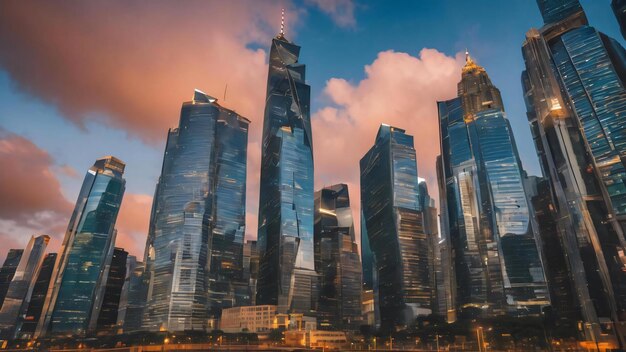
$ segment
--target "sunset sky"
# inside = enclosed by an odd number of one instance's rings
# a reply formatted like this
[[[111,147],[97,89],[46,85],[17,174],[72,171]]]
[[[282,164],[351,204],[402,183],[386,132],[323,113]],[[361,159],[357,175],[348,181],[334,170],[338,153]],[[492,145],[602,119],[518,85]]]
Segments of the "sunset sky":
[[[531,174],[540,174],[527,123],[520,81],[523,62],[520,48],[527,30],[542,24],[535,0],[427,0],[411,1],[317,0],[287,1],[59,1],[4,0],[0,6],[0,261],[9,248],[22,248],[34,232],[52,235],[50,250],[58,250],[85,173],[97,157],[113,155],[126,162],[127,188],[118,221],[118,245],[143,258],[153,191],[160,171],[167,129],[177,125],[182,102],[190,100],[195,87],[219,99],[219,103],[251,119],[248,154],[247,238],[256,238],[258,200],[260,145],[267,73],[267,51],[280,26],[281,7],[286,8],[286,37],[302,47],[301,62],[307,65],[307,81],[311,88],[316,188],[340,182],[349,184],[354,216],[358,215],[359,193],[359,160],[371,146],[380,122],[398,126],[415,136],[419,175],[427,179],[432,194],[436,195],[435,158],[439,151],[436,101],[454,98],[466,47],[478,63],[485,67],[495,85],[500,88],[525,169]],[[581,0],[591,25],[624,44],[608,0]]]

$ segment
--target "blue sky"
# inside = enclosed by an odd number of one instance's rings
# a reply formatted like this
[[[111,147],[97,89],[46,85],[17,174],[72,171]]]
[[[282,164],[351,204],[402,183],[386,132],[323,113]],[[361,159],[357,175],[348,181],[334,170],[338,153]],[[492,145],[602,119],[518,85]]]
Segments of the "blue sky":
[[[391,50],[417,56],[423,48],[431,48],[451,57],[468,49],[477,62],[486,68],[493,82],[501,91],[508,117],[512,124],[523,164],[530,174],[540,174],[526,119],[520,80],[520,75],[524,67],[520,49],[527,29],[541,26],[542,22],[534,0],[475,0],[353,1],[355,25],[338,25],[335,19],[307,0],[286,6],[298,11],[298,22],[289,25],[287,37],[302,46],[300,61],[307,65],[307,80],[312,89],[312,112],[338,104],[323,92],[330,78],[340,78],[355,86],[368,77],[363,68],[376,60],[380,52]],[[71,202],[75,200],[85,171],[97,157],[110,154],[118,156],[127,163],[127,193],[151,196],[160,170],[163,147],[167,131],[163,129],[161,139],[148,139],[135,129],[124,128],[124,116],[114,124],[103,109],[95,109],[86,118],[78,119],[62,107],[69,102],[61,102],[53,95],[41,95],[33,80],[28,81],[14,71],[14,65],[0,55],[0,128],[25,138],[52,156],[55,171],[64,166],[70,166],[77,174],[58,172],[57,176],[64,196]],[[607,0],[581,0],[592,26],[625,44]],[[30,233],[10,233],[6,231],[31,231],[30,227],[5,228],[1,236],[9,236],[24,244]],[[268,51],[269,43],[254,37],[244,45],[247,49]],[[221,14],[218,9],[205,15],[208,23]],[[204,81],[212,77],[200,77],[192,84],[202,89]],[[178,116],[172,114],[166,118],[170,126],[175,127]],[[0,39],[0,51],[14,50],[6,45],[9,41]],[[135,234],[137,243],[145,242],[145,235]],[[194,55],[192,52],[176,52],[177,56]],[[86,95],[103,93],[99,91],[82,91]],[[2,22],[2,5],[8,6],[10,1],[0,5],[0,22]],[[38,64],[38,58],[29,57],[29,63]],[[182,101],[171,101],[172,106],[180,106]],[[57,84],[72,85],[72,79]],[[76,102],[85,97],[75,93]],[[255,213],[256,207],[253,203],[248,210]],[[32,50],[46,50],[33,44]],[[37,25],[24,22],[24,28]],[[152,87],[146,86],[146,94],[150,94]],[[24,29],[16,27],[11,29],[18,32]],[[265,77],[267,72],[261,72],[259,77]],[[256,232],[249,228],[247,234]]]

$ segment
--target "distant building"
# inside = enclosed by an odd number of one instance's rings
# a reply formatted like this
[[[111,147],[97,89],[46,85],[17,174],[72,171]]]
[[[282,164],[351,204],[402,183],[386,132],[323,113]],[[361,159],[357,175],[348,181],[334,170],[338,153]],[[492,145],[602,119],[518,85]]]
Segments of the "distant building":
[[[0,307],[2,306],[8,289],[11,282],[15,273],[15,271],[20,261],[24,249],[10,249],[4,262],[2,268],[0,268]]]
[[[22,255],[6,294],[4,302],[0,311],[0,337],[7,339],[13,339],[17,332],[16,328],[20,325],[23,318],[26,314],[39,271],[44,258],[44,253],[51,237],[45,235],[36,236],[32,236]]]
[[[618,22],[623,37],[626,39],[626,0],[612,0],[611,6]]]
[[[432,313],[432,296],[430,258],[431,238],[424,228],[423,210],[420,203],[416,156],[412,137],[399,128],[386,125],[382,125],[379,129],[374,145],[360,161],[361,185],[361,200],[367,235],[374,263],[374,296],[379,309],[381,328],[388,331],[409,327],[414,323],[417,316],[426,316]]]
[[[244,246],[244,257],[243,261],[244,271],[244,282],[248,282],[248,286],[250,295],[250,305],[256,305],[256,291],[259,269],[259,253],[257,243],[257,241],[247,240]]]
[[[40,268],[38,274],[31,296],[26,313],[23,319],[19,320],[16,329],[16,338],[29,339],[34,336],[36,329],[42,315],[43,309],[51,279],[54,267],[57,257],[57,253],[49,253],[44,258]]]
[[[314,349],[331,350],[343,350],[349,347],[347,338],[345,332],[341,331],[315,330],[294,330],[285,332],[285,342],[286,346],[303,347]]]
[[[277,310],[277,306],[273,305],[259,305],[257,306],[246,306],[223,309],[220,321],[220,330],[229,333],[247,332],[256,333],[269,333],[269,331],[278,327],[276,319]]]
[[[119,307],[117,325],[124,333],[135,332],[141,330],[146,303],[148,284],[145,273],[145,267],[143,262],[138,262],[135,256],[129,255],[127,259],[127,265],[126,276],[122,290]]]
[[[87,172],[65,235],[55,268],[44,308],[44,315],[38,326],[36,336],[50,335],[82,335],[95,330],[106,285],[106,279],[113,254],[116,235],[115,225],[125,188],[125,181],[123,177],[125,163],[111,155],[97,160]]]
[[[124,285],[126,276],[128,252],[121,248],[115,248],[108,272],[104,294],[96,329],[99,334],[104,333],[115,334],[117,329],[118,314],[123,285]]]
[[[250,121],[233,111],[221,106],[216,99],[196,89],[191,101],[183,103],[178,128],[170,130],[164,154],[162,171],[156,188],[146,248],[146,271],[149,281],[148,295],[143,328],[150,331],[161,331],[208,330],[214,328],[210,325],[220,316],[221,310],[241,303],[241,283],[243,279],[243,251],[245,227],[245,205],[248,128]]]
[[[315,268],[320,276],[319,297],[317,320],[319,328],[323,330],[357,330],[362,321],[361,300],[361,263],[355,237],[348,187],[345,183],[325,187],[315,193],[315,223],[314,228]]]

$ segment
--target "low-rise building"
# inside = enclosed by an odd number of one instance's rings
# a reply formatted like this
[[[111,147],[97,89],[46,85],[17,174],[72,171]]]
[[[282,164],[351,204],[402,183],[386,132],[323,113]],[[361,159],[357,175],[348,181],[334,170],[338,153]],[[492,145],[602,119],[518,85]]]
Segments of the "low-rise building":
[[[340,350],[346,348],[348,341],[345,333],[341,331],[315,330],[292,330],[288,331],[285,331],[285,344],[288,346],[314,348],[333,349]]]
[[[258,333],[265,333],[278,327],[278,323],[276,318],[277,306],[273,305],[260,305],[256,306],[245,306],[223,309],[220,324],[220,329],[227,333],[247,332]]]

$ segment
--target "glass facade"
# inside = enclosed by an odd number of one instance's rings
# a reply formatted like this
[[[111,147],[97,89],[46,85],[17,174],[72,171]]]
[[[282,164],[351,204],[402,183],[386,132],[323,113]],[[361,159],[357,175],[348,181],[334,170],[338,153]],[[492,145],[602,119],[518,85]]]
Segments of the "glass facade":
[[[260,264],[256,303],[277,305],[279,313],[301,313],[307,315],[315,315],[315,299],[318,280],[314,265],[313,223],[314,201],[314,178],[310,107],[310,88],[305,82],[305,66],[298,62],[300,47],[289,41],[280,33],[272,42],[269,58],[269,68],[262,142],[258,242],[260,257]]]
[[[98,333],[104,333],[115,334],[117,330],[118,313],[120,304],[120,299],[126,276],[128,252],[120,248],[114,248],[114,251],[107,275],[104,294],[99,316],[97,322],[97,329]]]
[[[0,268],[0,308],[4,301],[7,291],[12,280],[23,253],[23,249],[10,249],[4,262],[2,268]]]
[[[317,318],[318,328],[324,330],[357,330],[362,321],[361,303],[361,265],[358,249],[355,240],[354,227],[348,190],[348,186],[344,184],[339,184],[326,187],[315,193],[315,220],[314,231],[315,267],[320,276],[319,301]]]
[[[5,339],[11,339],[15,337],[17,331],[16,328],[20,323],[26,313],[43,259],[45,250],[50,239],[48,235],[41,235],[36,237],[32,236],[27,246],[22,255],[6,294],[4,302],[0,311],[0,336]]]
[[[123,176],[125,164],[115,157],[109,156],[97,160],[87,172],[68,226],[57,261],[44,310],[45,318],[41,320],[37,330],[37,335],[41,336],[45,334],[60,335],[76,334],[80,335],[95,329],[104,292],[108,267],[112,258],[116,233],[114,228],[125,187]]]
[[[41,317],[49,286],[57,256],[57,253],[49,253],[44,258],[38,273],[38,275],[34,286],[32,292],[26,313],[23,319],[18,320],[16,328],[16,337],[18,338],[29,339],[33,337]]]
[[[392,330],[399,327],[411,326],[417,316],[431,314],[432,294],[429,257],[431,238],[424,228],[423,212],[420,201],[416,159],[412,136],[406,134],[404,130],[383,124],[379,129],[375,144],[360,161],[361,179],[361,200],[369,244],[373,255],[374,269],[374,295],[379,305],[380,322],[382,330]]]
[[[178,128],[169,131],[161,175],[156,188],[146,249],[146,269],[150,284],[143,328],[153,331],[163,330],[174,331],[210,329],[209,320],[219,317],[222,307],[230,307],[235,301],[234,282],[241,279],[245,217],[245,190],[248,120],[232,111],[217,104],[216,99],[196,90],[192,101],[183,104]]]
[[[614,40],[589,26],[579,4],[574,12],[565,11],[559,15],[558,20],[546,21],[546,25],[539,30],[531,29],[527,34],[522,50],[526,66],[522,78],[531,129],[544,175],[549,178],[550,193],[559,240],[566,255],[570,281],[575,292],[576,308],[580,313],[579,329],[586,340],[624,345],[626,292],[626,276],[624,250],[624,227],[625,171],[624,156],[626,97],[624,85],[626,57],[623,48]]]
[[[439,113],[441,140],[440,186],[445,187],[442,208],[446,210],[447,229],[455,258],[456,300],[460,313],[470,316],[521,315],[540,314],[543,307],[549,305],[549,300],[543,268],[535,235],[530,222],[530,211],[523,184],[521,165],[509,122],[505,117],[499,91],[490,81],[486,72],[467,55],[466,64],[462,72],[462,79],[458,86],[459,97],[439,104]]]
[[[612,0],[611,5],[614,13],[618,22],[623,37],[626,39],[626,0]]]
[[[146,302],[148,284],[145,273],[145,267],[143,262],[138,262],[135,256],[128,256],[126,265],[127,269],[126,276],[120,299],[119,309],[117,323],[124,333],[129,333],[141,330]]]

